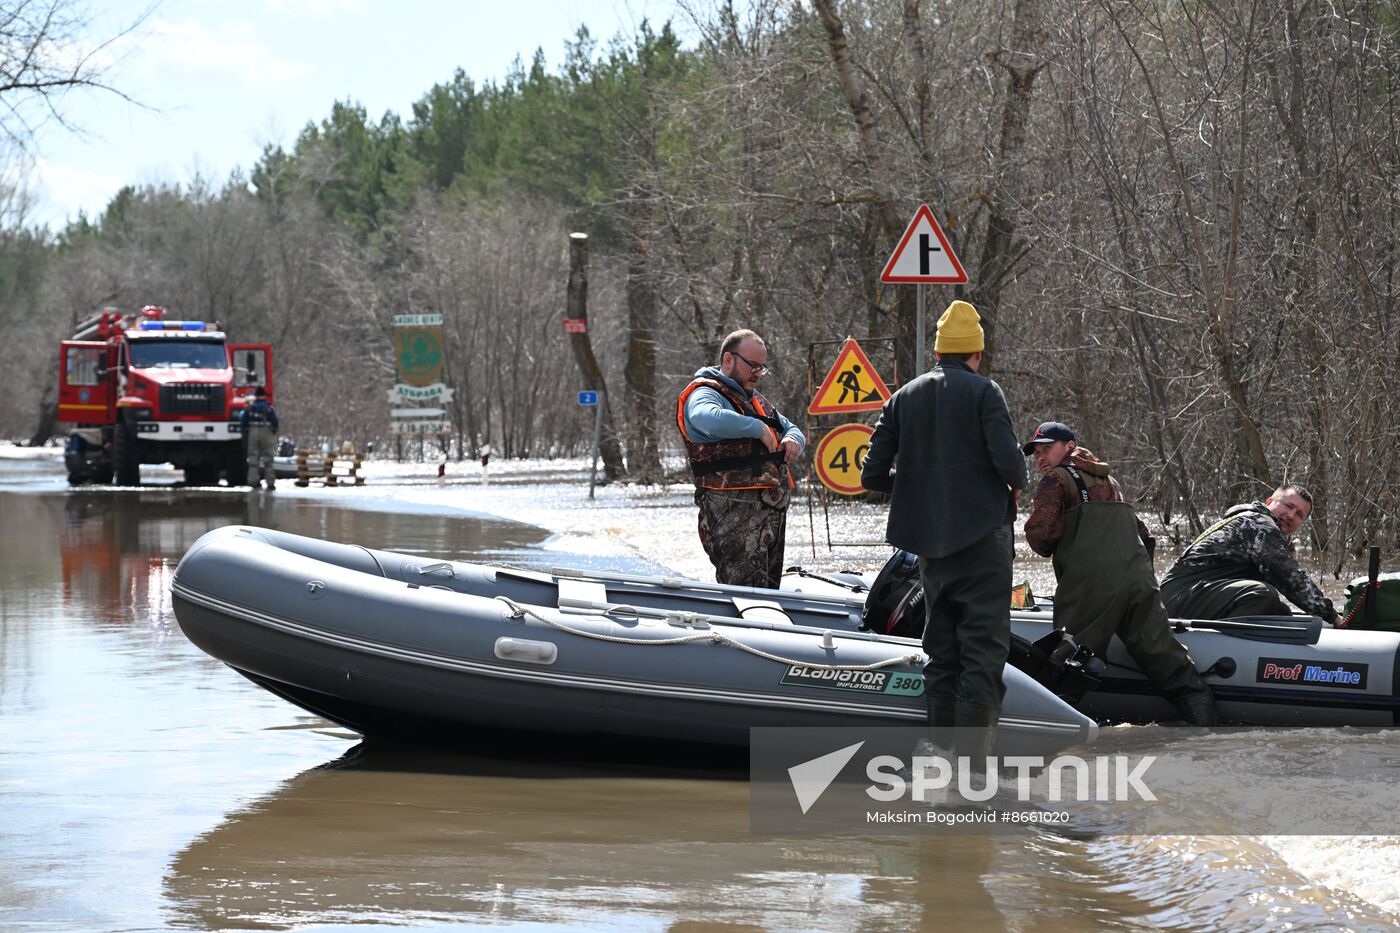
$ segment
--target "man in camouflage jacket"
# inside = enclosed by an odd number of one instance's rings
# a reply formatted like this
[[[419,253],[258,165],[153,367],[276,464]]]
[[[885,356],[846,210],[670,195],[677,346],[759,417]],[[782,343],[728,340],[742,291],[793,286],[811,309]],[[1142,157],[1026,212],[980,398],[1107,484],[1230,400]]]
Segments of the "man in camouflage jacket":
[[[1338,617],[1333,605],[1298,564],[1288,547],[1288,540],[1310,515],[1313,500],[1307,490],[1292,484],[1282,486],[1265,500],[1230,507],[1221,520],[1196,539],[1170,569],[1160,584],[1163,601],[1171,615],[1179,618],[1220,619],[1249,615],[1285,615],[1290,613],[1283,596],[1302,609],[1334,625]]]

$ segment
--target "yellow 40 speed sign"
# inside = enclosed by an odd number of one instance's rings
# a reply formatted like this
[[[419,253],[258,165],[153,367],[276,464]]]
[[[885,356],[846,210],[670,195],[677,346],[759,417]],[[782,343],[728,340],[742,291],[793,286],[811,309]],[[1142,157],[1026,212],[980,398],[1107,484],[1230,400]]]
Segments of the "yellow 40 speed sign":
[[[859,494],[865,491],[860,479],[860,472],[869,448],[869,442],[874,429],[864,424],[852,423],[836,427],[826,434],[817,446],[815,457],[815,465],[818,477],[825,486],[837,493],[849,495]]]

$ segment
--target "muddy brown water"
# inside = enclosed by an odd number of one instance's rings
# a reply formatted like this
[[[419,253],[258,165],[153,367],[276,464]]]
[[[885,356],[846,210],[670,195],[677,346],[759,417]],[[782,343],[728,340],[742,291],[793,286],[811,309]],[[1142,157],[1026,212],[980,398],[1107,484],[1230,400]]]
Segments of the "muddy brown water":
[[[67,490],[56,463],[0,460],[0,931],[360,929],[368,923],[427,929],[460,924],[512,929],[742,930],[1097,929],[1267,927],[1281,912],[1302,924],[1386,927],[1391,916],[1348,893],[1303,878],[1253,842],[1012,837],[774,839],[748,832],[748,788],[742,771],[686,761],[605,760],[542,743],[525,756],[487,747],[458,753],[374,746],[255,687],[185,641],[172,615],[168,584],[181,554],[201,533],[223,524],[250,523],[370,546],[544,568],[571,556],[539,551],[545,532],[504,521],[344,509],[331,502],[217,491],[161,488]],[[641,559],[616,570],[655,571]]]

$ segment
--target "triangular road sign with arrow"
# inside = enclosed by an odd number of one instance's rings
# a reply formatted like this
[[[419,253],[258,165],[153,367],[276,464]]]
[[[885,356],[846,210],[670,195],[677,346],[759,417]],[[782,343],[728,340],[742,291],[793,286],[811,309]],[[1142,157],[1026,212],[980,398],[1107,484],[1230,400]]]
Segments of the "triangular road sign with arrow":
[[[882,272],[881,281],[887,283],[967,283],[968,277],[927,204],[920,206]]]
[[[809,405],[808,413],[813,415],[878,410],[890,396],[890,392],[856,341],[848,337],[843,343],[835,361]]]

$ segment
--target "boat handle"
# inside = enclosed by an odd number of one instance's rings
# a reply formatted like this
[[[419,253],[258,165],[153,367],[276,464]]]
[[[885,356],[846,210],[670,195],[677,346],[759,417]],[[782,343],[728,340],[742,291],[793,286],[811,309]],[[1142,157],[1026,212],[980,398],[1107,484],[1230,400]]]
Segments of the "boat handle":
[[[455,570],[450,562],[438,562],[421,566],[417,569],[418,575],[425,575],[445,570],[449,578],[456,578]]]
[[[510,660],[541,664],[553,664],[558,655],[557,646],[551,642],[504,637],[496,639],[494,646],[494,653],[497,658],[504,660]]]

